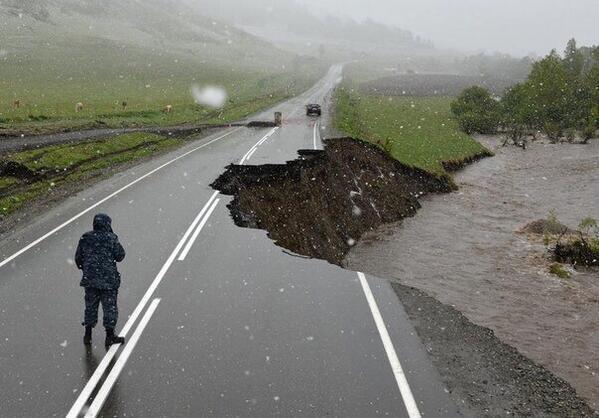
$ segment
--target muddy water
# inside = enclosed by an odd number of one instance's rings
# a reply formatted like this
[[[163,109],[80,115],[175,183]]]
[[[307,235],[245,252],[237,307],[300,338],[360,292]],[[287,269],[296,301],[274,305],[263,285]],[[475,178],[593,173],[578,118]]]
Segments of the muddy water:
[[[599,410],[599,270],[576,272],[571,279],[563,280],[548,273],[549,262],[543,243],[514,232],[530,221],[546,217],[550,209],[554,210],[561,222],[575,227],[581,218],[588,216],[599,218],[599,139],[588,145],[534,143],[526,151],[513,147],[500,148],[496,138],[478,138],[497,155],[474,164],[455,175],[460,191],[451,194],[428,196],[422,200],[422,208],[415,217],[404,220],[401,224],[390,225],[367,237],[352,249],[346,260],[349,268],[364,271],[424,290],[444,303],[455,306],[474,322],[493,329],[498,337],[572,384],[581,396],[586,398],[594,409]]]

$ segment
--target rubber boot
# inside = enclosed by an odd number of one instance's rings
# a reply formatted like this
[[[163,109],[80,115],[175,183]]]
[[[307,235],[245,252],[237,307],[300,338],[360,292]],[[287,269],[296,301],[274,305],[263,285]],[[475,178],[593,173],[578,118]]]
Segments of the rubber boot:
[[[85,329],[85,334],[83,339],[84,345],[88,346],[91,345],[92,339],[92,327],[90,326],[86,326]]]
[[[109,347],[114,344],[124,344],[125,340],[125,338],[124,337],[116,336],[114,333],[114,329],[108,329],[107,327],[106,331],[106,335],[105,346]]]

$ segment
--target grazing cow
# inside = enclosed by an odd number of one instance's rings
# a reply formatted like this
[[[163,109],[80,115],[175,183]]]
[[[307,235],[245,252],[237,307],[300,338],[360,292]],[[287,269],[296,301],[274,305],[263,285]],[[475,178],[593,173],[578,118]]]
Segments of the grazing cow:
[[[127,106],[128,106],[128,102],[126,101],[122,101],[121,106],[122,104],[122,109],[125,110],[126,110]]]
[[[172,105],[166,105],[164,109],[164,112],[167,113],[171,113],[173,109]]]
[[[76,103],[75,108],[75,112],[78,113],[83,110],[84,106],[85,105],[81,102],[77,102],[79,103]]]
[[[20,100],[14,100],[13,103],[13,108],[18,109],[20,108],[21,104]]]

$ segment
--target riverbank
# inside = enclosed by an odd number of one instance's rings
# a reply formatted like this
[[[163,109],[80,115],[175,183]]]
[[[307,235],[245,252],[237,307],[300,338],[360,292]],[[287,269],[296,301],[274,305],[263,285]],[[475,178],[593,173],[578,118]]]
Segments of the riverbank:
[[[456,402],[463,406],[468,416],[517,414],[522,415],[592,416],[593,412],[568,383],[501,340],[489,329],[472,322],[457,309],[436,299],[413,287],[406,286],[401,278],[393,275],[393,267],[406,262],[401,253],[389,252],[385,246],[369,247],[361,241],[368,242],[381,231],[390,230],[416,216],[421,201],[426,211],[429,201],[463,194],[459,191],[448,194],[454,188],[453,183],[424,171],[405,166],[372,144],[349,138],[324,140],[325,149],[300,151],[299,159],[278,165],[248,166],[231,165],[211,186],[223,193],[235,196],[229,208],[237,226],[264,229],[276,244],[300,256],[318,258],[356,270],[364,270],[383,278],[394,277],[393,287],[415,326],[433,361]],[[454,254],[453,249],[462,245],[460,232],[454,231],[450,242],[437,243],[433,240],[426,243],[428,251],[424,252],[447,263],[443,253]],[[420,260],[413,268],[427,270],[434,264],[437,275],[446,275],[445,266],[436,265],[434,259]],[[371,248],[375,253],[366,261],[354,257],[353,245],[359,248]],[[407,240],[402,234],[398,239],[405,247],[422,248],[416,233]],[[476,258],[470,254],[452,261],[465,267],[477,262]],[[495,272],[490,271],[482,278],[492,282]],[[470,290],[486,294],[484,284]],[[467,216],[467,209],[460,208],[462,217]],[[496,303],[492,300],[486,300],[490,307]],[[456,216],[455,210],[446,212]]]
[[[599,273],[594,269],[577,270],[571,279],[561,279],[549,272],[550,264],[547,249],[541,242],[528,239],[517,231],[528,222],[547,217],[549,209],[567,226],[574,227],[586,216],[599,218],[599,141],[592,141],[588,145],[533,143],[525,151],[515,147],[500,147],[501,139],[494,137],[479,137],[480,141],[495,152],[495,157],[483,160],[456,173],[455,178],[460,190],[450,194],[426,196],[421,201],[423,208],[414,216],[394,225],[387,225],[368,235],[353,248],[345,260],[348,268],[364,271],[423,291],[447,305],[454,307],[475,324],[490,328],[500,340],[567,381],[597,410],[599,406]]]

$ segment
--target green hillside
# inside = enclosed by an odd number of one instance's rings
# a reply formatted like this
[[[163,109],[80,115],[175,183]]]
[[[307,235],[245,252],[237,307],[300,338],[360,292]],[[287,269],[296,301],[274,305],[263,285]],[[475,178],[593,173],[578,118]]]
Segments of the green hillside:
[[[200,15],[190,9],[157,0],[140,2],[135,0],[0,0],[0,134],[43,132],[98,126],[127,126],[145,124],[167,125],[188,122],[223,121],[238,118],[305,89],[316,79],[322,70],[321,66],[312,60],[281,51],[267,43],[225,24]],[[195,105],[189,90],[193,84],[212,84],[224,86],[229,96],[225,109],[217,111]],[[173,106],[173,113],[166,114],[162,111],[167,104]],[[78,101],[84,104],[82,112],[75,112],[75,105]],[[20,101],[20,108],[15,108],[14,101]]]

